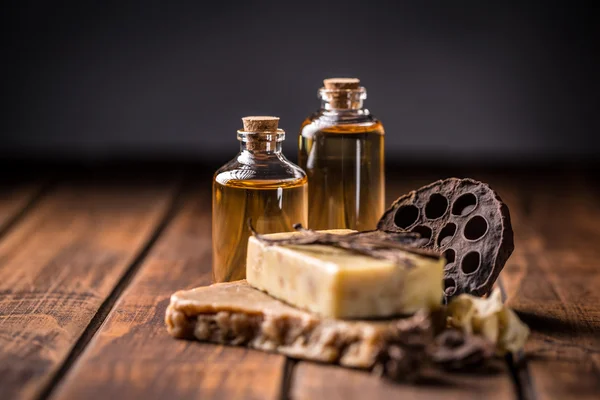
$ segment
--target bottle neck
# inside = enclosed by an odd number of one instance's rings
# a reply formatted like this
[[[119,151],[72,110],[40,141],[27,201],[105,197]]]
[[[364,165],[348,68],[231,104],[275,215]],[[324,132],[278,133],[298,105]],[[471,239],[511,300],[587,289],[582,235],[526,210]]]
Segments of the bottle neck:
[[[351,110],[361,110],[363,107],[363,102],[366,98],[366,89],[362,87],[355,89],[329,89],[321,88],[318,93],[318,95],[321,101],[321,109],[324,110],[338,111]]]
[[[271,141],[251,140],[248,141],[240,141],[240,152],[252,153],[256,155],[258,154],[271,155],[276,155],[282,153],[282,141]]]
[[[239,130],[237,136],[240,143],[240,152],[246,153],[250,153],[254,155],[277,155],[282,153],[282,143],[285,138],[285,132],[279,128],[277,131],[267,132],[250,132]]]

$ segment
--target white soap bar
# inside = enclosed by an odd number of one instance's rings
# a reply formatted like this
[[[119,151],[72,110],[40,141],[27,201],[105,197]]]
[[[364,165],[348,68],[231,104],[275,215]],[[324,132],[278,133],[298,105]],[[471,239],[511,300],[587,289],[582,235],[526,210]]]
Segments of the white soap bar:
[[[436,309],[440,307],[443,294],[443,258],[435,259],[408,253],[406,265],[399,265],[392,262],[361,255],[331,246],[320,245],[296,246],[265,245],[253,237],[249,238],[246,275],[248,283],[257,288],[292,305],[324,316],[338,318],[375,318],[414,313],[420,309]],[[264,235],[268,238],[285,238],[298,232]],[[354,231],[350,230],[330,230],[329,233],[346,234]]]

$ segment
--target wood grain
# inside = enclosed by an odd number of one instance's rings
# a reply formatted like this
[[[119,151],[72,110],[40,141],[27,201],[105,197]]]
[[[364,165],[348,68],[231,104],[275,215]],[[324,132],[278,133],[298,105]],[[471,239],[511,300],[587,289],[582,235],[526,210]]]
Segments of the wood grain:
[[[502,274],[508,297],[508,304],[515,309],[532,330],[532,334],[526,346],[529,389],[534,396],[544,399],[583,398],[598,398],[600,391],[600,299],[597,289],[600,285],[600,207],[600,200],[581,176],[568,174],[561,176],[523,176],[517,181],[500,183],[505,187],[503,196],[511,208],[515,233],[516,250]]]
[[[488,398],[509,399],[515,398],[515,392],[507,374],[505,364],[500,362],[492,369],[486,373],[470,374],[429,373],[420,382],[412,383],[395,383],[386,381],[362,371],[344,369],[337,367],[304,362],[297,365],[292,381],[291,398],[295,400],[324,399],[330,400],[363,399],[367,398],[376,399],[476,399]]]
[[[85,352],[52,397],[56,399],[103,398],[185,399],[190,398],[215,399],[278,399],[283,375],[285,357],[234,347],[227,347],[173,339],[167,333],[163,318],[171,294],[177,290],[210,284],[211,274],[210,193],[192,193],[185,199],[183,207],[143,264],[139,272]]]
[[[105,182],[101,186],[78,185],[62,185],[47,195],[0,242],[0,399],[29,399],[37,397],[58,370],[98,309],[151,236],[155,228],[164,216],[174,195],[174,188],[171,184],[147,187],[132,184],[112,186]]]
[[[8,227],[31,203],[39,194],[43,186],[39,184],[0,184],[0,236]]]

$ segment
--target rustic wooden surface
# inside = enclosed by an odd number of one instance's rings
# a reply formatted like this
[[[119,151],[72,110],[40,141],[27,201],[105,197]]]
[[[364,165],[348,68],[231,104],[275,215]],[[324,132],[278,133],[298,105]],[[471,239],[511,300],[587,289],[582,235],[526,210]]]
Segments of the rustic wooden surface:
[[[114,398],[201,398],[230,399],[237,398],[278,399],[285,357],[237,348],[199,344],[173,339],[167,334],[164,323],[164,313],[173,291],[211,284],[211,260],[210,215],[211,203],[210,193],[205,191],[183,194],[177,214],[165,232],[144,261],[135,278],[116,304],[104,324],[56,392],[54,398],[91,398],[97,393]]]
[[[0,398],[35,398],[40,396],[67,357],[121,277],[149,239],[166,212],[173,194],[172,182],[167,184],[150,187],[71,185],[58,186],[43,198],[0,240]]]
[[[520,248],[503,272],[509,305],[518,311],[521,318],[532,327],[532,335],[525,348],[529,359],[522,372],[525,388],[540,398],[562,398],[597,399],[600,395],[600,296],[597,289],[600,284],[600,196],[594,181],[582,176],[565,173],[555,177],[561,186],[543,179],[521,179],[512,198],[506,200],[518,204],[514,209],[515,241]]]
[[[11,184],[0,185],[0,235],[10,228],[27,210],[29,206],[32,206],[34,202],[41,193],[42,189],[42,185],[38,184]]]
[[[477,374],[437,374],[423,378],[419,384],[393,384],[361,372],[286,358],[244,349],[176,340],[167,335],[163,319],[171,292],[210,283],[210,177],[181,180],[176,176],[159,180],[88,179],[56,182],[48,186],[16,183],[0,186],[0,399],[156,398],[247,399],[526,398],[531,399],[600,398],[600,274],[600,185],[593,172],[574,170],[484,172],[472,169],[458,174],[488,180],[511,207],[517,247],[501,276],[510,304],[533,330],[524,359],[506,362],[501,359],[493,369]],[[442,170],[430,173],[399,171],[388,175],[388,200],[435,179],[455,174]]]

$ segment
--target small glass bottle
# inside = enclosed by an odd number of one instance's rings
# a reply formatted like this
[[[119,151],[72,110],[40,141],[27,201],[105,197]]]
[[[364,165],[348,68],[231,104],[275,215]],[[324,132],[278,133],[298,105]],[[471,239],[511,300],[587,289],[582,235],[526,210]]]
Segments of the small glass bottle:
[[[309,185],[309,228],[316,229],[346,228],[360,230],[375,229],[377,222],[384,212],[385,192],[384,161],[384,129],[382,124],[363,107],[363,100],[367,98],[365,88],[359,86],[360,80],[352,78],[335,78],[324,80],[324,86],[318,93],[322,103],[321,108],[303,122],[299,137],[299,165],[307,172]]]
[[[285,137],[285,132],[278,128],[279,117],[244,117],[243,122],[244,130],[239,130],[237,136],[241,144],[239,154],[216,172],[213,179],[212,220],[213,263],[212,270],[214,283],[244,279],[246,274],[246,260],[247,244],[250,234],[246,221],[251,218],[253,226],[259,233],[268,233],[292,231],[295,223],[307,224],[307,178],[305,173],[297,166],[286,159],[282,152],[282,142]]]

